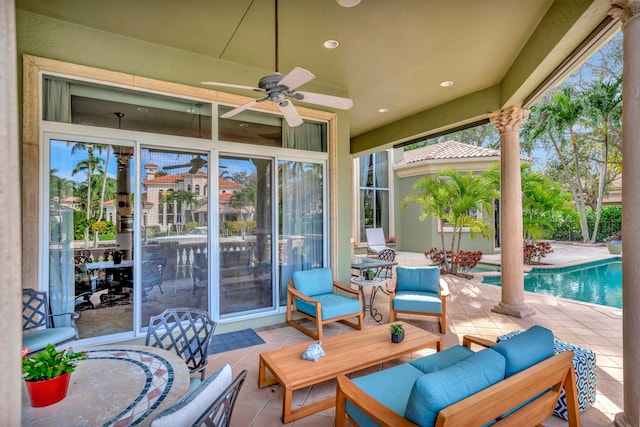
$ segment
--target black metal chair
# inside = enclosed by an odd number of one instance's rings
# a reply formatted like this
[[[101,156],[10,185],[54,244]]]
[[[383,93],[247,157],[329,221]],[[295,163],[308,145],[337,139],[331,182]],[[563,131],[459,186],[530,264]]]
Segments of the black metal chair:
[[[207,312],[191,308],[166,309],[163,313],[150,318],[145,341],[145,345],[162,348],[166,350],[174,351],[186,362],[191,374],[200,373],[200,380],[204,380],[205,370],[208,363],[208,348],[217,324],[212,320]],[[192,379],[192,386],[196,383]]]
[[[34,353],[43,349],[50,343],[55,345],[69,341],[78,339],[78,330],[74,320],[80,316],[74,312],[51,314],[50,312],[49,301],[47,292],[27,288],[23,290],[22,304],[23,330],[23,335],[22,344],[23,348],[29,348],[29,353]],[[65,326],[55,327],[54,317],[61,317],[64,316],[69,316],[69,326]]]
[[[192,391],[188,392],[181,400],[155,417],[151,423],[151,427],[197,426],[216,427],[228,427],[238,395],[247,375],[247,371],[243,370],[232,380],[231,367],[227,364],[217,372],[213,374]]]
[[[162,287],[164,270],[168,259],[163,253],[157,252],[144,253],[141,268],[141,272],[142,274],[141,279],[142,293],[145,297],[156,285],[159,289],[161,294],[164,294]]]
[[[383,261],[394,261],[396,256],[396,252],[391,249],[384,249],[378,253],[377,259]],[[387,279],[393,278],[392,277],[393,270],[391,265],[387,267],[379,267],[376,272],[376,276]]]

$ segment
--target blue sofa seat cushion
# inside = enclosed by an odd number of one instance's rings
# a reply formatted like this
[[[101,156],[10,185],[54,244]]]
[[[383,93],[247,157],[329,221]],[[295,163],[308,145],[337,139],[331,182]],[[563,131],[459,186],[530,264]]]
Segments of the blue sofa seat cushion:
[[[345,316],[351,314],[355,315],[359,314],[361,307],[360,303],[358,299],[348,297],[332,293],[316,295],[312,298],[319,300],[321,304],[322,318],[324,320]],[[315,310],[315,305],[296,298],[296,306],[298,310],[313,317],[317,317]]]
[[[393,300],[393,310],[413,312],[430,313],[438,314],[442,312],[442,301],[439,293],[432,292],[410,291],[397,291]]]
[[[404,364],[380,371],[361,377],[352,380],[357,386],[370,395],[385,406],[402,416],[404,414],[411,390],[416,379],[423,375],[422,371],[408,363]],[[348,401],[347,400],[346,411],[350,417],[354,419],[359,427],[367,427],[380,426],[369,417]]]
[[[310,270],[298,271],[292,272],[292,277],[295,288],[305,295],[312,297],[323,294],[328,294],[333,292],[333,281],[331,269],[327,268],[320,268]]]
[[[507,340],[500,342],[491,347],[494,351],[498,352],[504,356],[506,360],[506,368],[505,377],[509,377],[542,361],[554,355],[554,337],[552,331],[540,326],[533,326],[526,331]]]
[[[396,291],[414,291],[435,293],[440,294],[440,272],[439,268],[435,266],[421,267],[412,267],[398,266],[396,269]]]
[[[50,343],[59,343],[74,339],[76,333],[74,328],[69,326],[70,327],[60,327],[43,329],[23,334],[22,343],[22,348],[29,348],[31,352],[42,350]]]
[[[442,369],[423,375],[416,380],[411,391],[404,416],[411,421],[423,427],[429,427],[434,426],[438,415],[441,410],[461,400],[493,385],[504,379],[506,360],[501,354],[491,349],[485,349],[470,356],[447,368]]]
[[[449,367],[458,362],[476,353],[471,350],[461,345],[456,345],[440,352],[425,356],[416,360],[409,362],[410,364],[419,369],[425,374]]]

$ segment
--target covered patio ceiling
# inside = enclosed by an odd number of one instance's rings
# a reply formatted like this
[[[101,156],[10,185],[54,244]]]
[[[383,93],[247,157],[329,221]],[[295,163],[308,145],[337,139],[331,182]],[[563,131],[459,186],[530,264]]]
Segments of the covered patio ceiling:
[[[384,147],[484,120],[489,113],[514,105],[524,105],[554,82],[549,77],[560,71],[568,71],[578,65],[566,58],[597,49],[617,28],[607,16],[611,0],[461,0],[453,2],[430,0],[363,0],[355,7],[341,7],[333,0],[279,0],[279,71],[285,74],[296,66],[309,69],[317,78],[303,86],[303,90],[353,98],[355,107],[340,117],[349,118],[352,154]],[[16,8],[112,33],[203,55],[229,65],[214,70],[192,69],[189,81],[178,82],[196,86],[205,80],[256,86],[259,79],[275,71],[275,0],[192,0],[181,2],[170,0],[56,0],[16,0]],[[332,38],[340,43],[336,49],[326,49],[322,43]],[[248,91],[224,88],[226,91],[248,96],[257,96]],[[601,33],[592,42],[584,43],[594,33]],[[454,82],[450,87],[440,86],[445,81]],[[144,72],[153,78],[153,67]]]

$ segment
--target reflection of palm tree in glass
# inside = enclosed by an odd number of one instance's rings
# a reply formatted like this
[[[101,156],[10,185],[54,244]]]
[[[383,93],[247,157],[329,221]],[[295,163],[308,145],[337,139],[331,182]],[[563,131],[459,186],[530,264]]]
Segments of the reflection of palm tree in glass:
[[[189,191],[183,190],[180,190],[173,192],[173,200],[179,207],[180,216],[177,222],[184,225],[184,218],[186,210],[190,210],[192,222],[194,222],[194,216],[193,211],[195,204],[196,206],[197,199],[194,193]]]
[[[239,212],[239,220],[247,220],[247,217],[243,218],[243,214],[246,206],[255,206],[256,200],[256,191],[255,187],[251,186],[247,186],[241,190],[233,193],[230,203],[231,203],[231,206],[237,208]]]
[[[93,182],[93,175],[97,172],[104,172],[100,164],[105,161],[101,158],[93,155],[93,148],[91,145],[81,144],[75,144],[71,151],[73,152],[76,147],[84,146],[88,150],[88,155],[87,159],[79,161],[74,168],[71,174],[73,176],[79,173],[83,172],[87,174],[87,180],[86,209],[86,219],[90,221],[92,212],[91,208],[92,200],[91,198]]]
[[[173,203],[175,199],[174,196],[173,191],[170,190],[166,191],[161,191],[159,201],[159,206],[163,211],[163,223],[168,226],[170,224],[167,218],[167,216],[170,210],[173,215]]]

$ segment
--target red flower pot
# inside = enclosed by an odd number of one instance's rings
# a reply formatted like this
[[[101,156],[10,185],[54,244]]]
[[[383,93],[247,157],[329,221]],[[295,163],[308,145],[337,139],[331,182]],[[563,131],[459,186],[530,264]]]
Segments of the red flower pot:
[[[70,373],[65,373],[57,377],[48,380],[38,381],[25,381],[30,398],[32,407],[44,407],[59,402],[66,396],[70,378]]]

